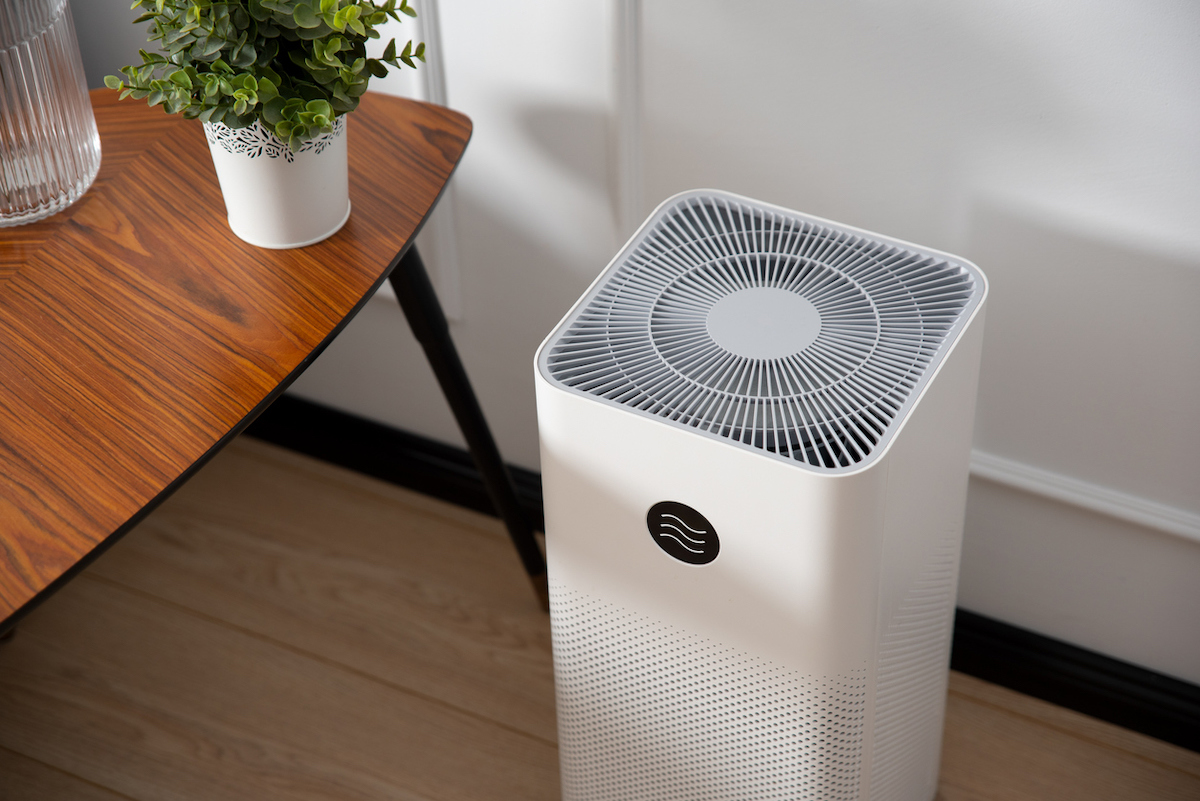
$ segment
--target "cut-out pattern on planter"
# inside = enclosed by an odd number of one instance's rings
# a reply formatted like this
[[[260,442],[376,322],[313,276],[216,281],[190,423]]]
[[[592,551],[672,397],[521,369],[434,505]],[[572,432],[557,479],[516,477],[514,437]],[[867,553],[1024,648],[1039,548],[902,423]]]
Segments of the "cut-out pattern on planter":
[[[257,120],[252,125],[243,128],[232,129],[222,123],[205,123],[204,128],[207,140],[210,145],[219,145],[229,153],[245,155],[250,158],[265,156],[271,158],[283,158],[289,163],[294,161],[295,154],[287,144]],[[297,153],[312,152],[317,155],[324,151],[334,139],[344,134],[345,126],[344,117],[337,117],[334,121],[332,130],[303,144]]]

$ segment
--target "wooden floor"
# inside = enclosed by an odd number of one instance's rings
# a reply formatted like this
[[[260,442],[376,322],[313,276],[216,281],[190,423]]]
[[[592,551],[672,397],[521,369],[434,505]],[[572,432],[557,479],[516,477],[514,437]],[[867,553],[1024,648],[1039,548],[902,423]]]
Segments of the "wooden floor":
[[[548,620],[538,609],[497,521],[245,438],[231,446],[133,533],[25,621],[13,639],[0,645],[0,799],[45,801],[349,799],[551,799],[559,797]],[[1200,799],[1200,756],[965,676],[953,675],[951,684],[940,797],[946,801],[1029,799]]]

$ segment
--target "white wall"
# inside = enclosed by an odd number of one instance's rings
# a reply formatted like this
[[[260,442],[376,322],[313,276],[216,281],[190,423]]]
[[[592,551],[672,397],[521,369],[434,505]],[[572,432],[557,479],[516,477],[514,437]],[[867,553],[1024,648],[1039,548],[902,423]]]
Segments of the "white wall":
[[[440,14],[449,104],[471,116],[477,126],[448,206],[456,252],[453,265],[438,265],[437,282],[455,312],[454,335],[508,460],[537,467],[531,360],[537,343],[606,263],[633,221],[674,191],[708,184],[962,254],[981,265],[992,286],[959,603],[970,609],[1200,683],[1200,312],[1200,9],[1187,1],[957,3],[952,0],[722,3],[712,0],[441,1]],[[446,441],[462,442],[394,300],[374,300],[294,387],[302,395]]]
[[[76,30],[86,77],[89,88],[100,88],[104,86],[104,76],[118,73],[121,68],[132,63],[141,63],[137,51],[142,48],[150,49],[147,43],[144,24],[135,26],[130,23],[142,12],[130,8],[131,3],[124,0],[69,0],[72,17]]]
[[[976,431],[977,471],[970,492],[960,603],[967,608],[1194,681],[1200,681],[1200,457],[1200,44],[1200,7],[1183,0],[1152,2],[962,3],[954,0],[724,3],[713,0],[647,0],[642,14],[642,211],[670,193],[697,186],[716,186],[961,254],[982,266],[992,286]]]

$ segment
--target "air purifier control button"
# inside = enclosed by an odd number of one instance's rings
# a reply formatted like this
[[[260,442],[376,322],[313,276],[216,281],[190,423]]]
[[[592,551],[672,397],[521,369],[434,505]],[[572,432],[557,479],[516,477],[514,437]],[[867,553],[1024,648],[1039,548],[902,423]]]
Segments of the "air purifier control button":
[[[689,564],[700,565],[708,564],[717,558],[720,547],[718,535],[711,523],[695,509],[679,502],[663,501],[652,506],[647,514],[647,527],[653,539],[662,550],[675,559]]]

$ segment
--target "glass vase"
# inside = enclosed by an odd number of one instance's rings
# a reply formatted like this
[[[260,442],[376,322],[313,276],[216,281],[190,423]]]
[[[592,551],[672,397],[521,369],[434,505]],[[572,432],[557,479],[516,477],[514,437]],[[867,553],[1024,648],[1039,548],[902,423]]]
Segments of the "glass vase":
[[[94,180],[100,165],[100,142],[87,90],[78,43],[67,0],[0,0],[0,228],[32,222],[60,211],[82,195]]]

